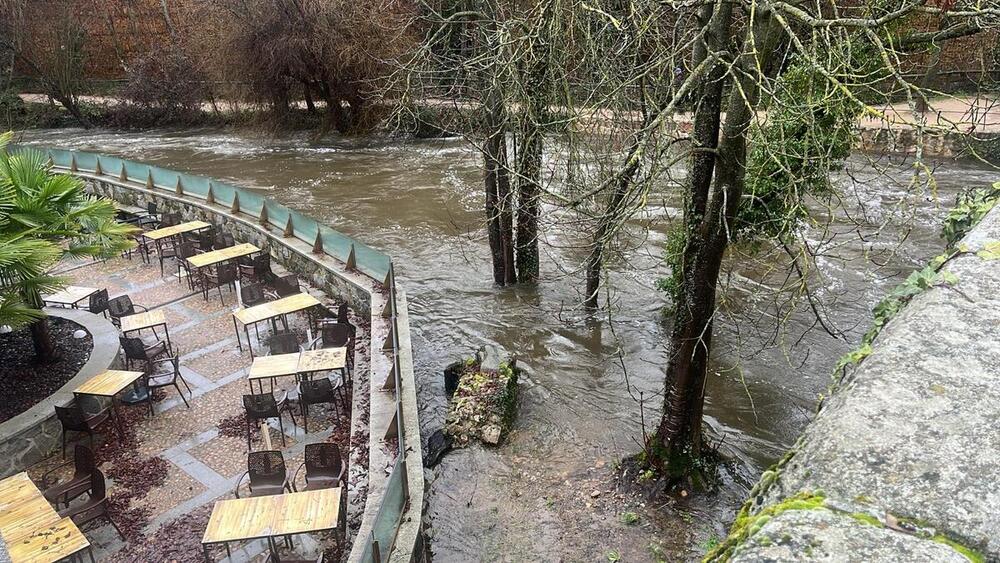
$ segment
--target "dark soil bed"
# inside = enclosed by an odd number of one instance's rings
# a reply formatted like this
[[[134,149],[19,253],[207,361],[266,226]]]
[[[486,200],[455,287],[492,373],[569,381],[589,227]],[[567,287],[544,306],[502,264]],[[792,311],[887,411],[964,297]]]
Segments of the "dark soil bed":
[[[35,357],[30,332],[26,327],[7,334],[0,334],[0,398],[0,422],[6,421],[27,410],[56,391],[74,376],[89,358],[93,347],[93,337],[89,334],[79,340],[72,337],[73,332],[82,328],[78,323],[50,316],[47,320],[51,335],[56,346],[59,359],[49,363],[39,363]]]

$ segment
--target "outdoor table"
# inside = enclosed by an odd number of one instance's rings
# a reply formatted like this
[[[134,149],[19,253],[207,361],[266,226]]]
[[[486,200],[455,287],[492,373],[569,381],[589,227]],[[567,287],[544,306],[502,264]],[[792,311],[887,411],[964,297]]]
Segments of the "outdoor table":
[[[238,342],[238,348],[242,351],[242,342],[240,337],[238,323],[243,325],[248,344],[248,348],[253,359],[252,343],[249,336],[248,327],[263,321],[307,309],[321,304],[318,299],[306,293],[299,293],[273,301],[247,308],[242,308],[233,313],[233,322]]]
[[[140,331],[148,328],[153,330],[155,335],[155,327],[162,326],[166,335],[168,350],[172,351],[172,347],[169,334],[166,323],[165,314],[163,309],[155,309],[155,310],[134,314],[120,318],[120,325],[123,335],[135,331]]]
[[[206,560],[210,560],[209,545],[223,543],[229,555],[229,542],[267,538],[270,546],[272,537],[332,530],[341,525],[341,489],[337,487],[319,490],[218,501],[214,506],[202,540],[203,548]]]
[[[258,382],[259,390],[263,393],[263,380],[268,379],[272,381],[279,377],[313,373],[323,371],[343,369],[346,365],[346,347],[340,347],[315,350],[308,350],[295,353],[255,357],[248,373],[248,378],[252,392],[254,380]]]
[[[47,304],[56,304],[76,308],[78,307],[79,302],[89,298],[93,294],[99,292],[98,288],[85,287],[79,286],[67,286],[63,289],[55,293],[49,295],[43,296],[43,301]]]
[[[203,267],[209,266],[261,252],[261,249],[250,243],[239,244],[234,246],[200,254],[186,258],[193,268],[199,269]]]
[[[133,385],[136,395],[140,394],[137,383],[144,373],[140,371],[107,370],[96,375],[80,386],[74,391],[74,395],[85,395],[108,398],[111,402],[112,410],[116,420],[119,436],[122,437],[121,419],[116,400],[116,396],[128,387]]]
[[[158,241],[185,233],[201,230],[212,226],[208,223],[203,221],[191,221],[176,225],[153,230],[143,233],[142,236],[154,241]]]
[[[0,481],[0,536],[13,563],[52,563],[75,555],[87,550],[93,563],[94,558],[90,543],[70,518],[61,518],[26,474],[22,472]]]

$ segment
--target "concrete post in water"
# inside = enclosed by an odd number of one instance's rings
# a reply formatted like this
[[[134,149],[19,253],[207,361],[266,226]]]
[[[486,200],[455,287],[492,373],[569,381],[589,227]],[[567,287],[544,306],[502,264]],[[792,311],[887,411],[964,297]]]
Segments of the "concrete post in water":
[[[293,223],[291,214],[289,213],[287,220],[286,225],[283,232],[283,237],[288,238],[293,237],[294,235]]]
[[[211,182],[209,182],[208,190],[206,196],[206,204],[215,204],[215,197],[213,189],[213,186]]]
[[[94,170],[94,174],[97,175],[103,175],[103,172],[100,161],[100,157],[96,157],[96,164]]]
[[[232,214],[236,214],[240,212],[239,192],[234,192],[233,200],[230,211]]]
[[[323,242],[321,236],[321,231],[318,225],[317,230],[316,236],[313,247],[312,252],[318,254],[322,254],[324,251],[323,246]]]

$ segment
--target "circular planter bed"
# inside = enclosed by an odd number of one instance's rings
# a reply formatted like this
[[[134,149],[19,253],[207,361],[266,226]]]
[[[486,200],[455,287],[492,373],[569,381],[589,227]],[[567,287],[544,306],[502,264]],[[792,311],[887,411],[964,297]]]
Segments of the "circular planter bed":
[[[35,356],[30,330],[24,327],[7,334],[0,334],[0,397],[5,398],[0,404],[0,422],[6,421],[27,410],[56,391],[73,378],[90,357],[93,346],[93,337],[88,331],[83,338],[74,338],[72,333],[85,327],[68,319],[51,316],[48,320],[50,335],[56,347],[57,359],[46,363],[39,362]]]

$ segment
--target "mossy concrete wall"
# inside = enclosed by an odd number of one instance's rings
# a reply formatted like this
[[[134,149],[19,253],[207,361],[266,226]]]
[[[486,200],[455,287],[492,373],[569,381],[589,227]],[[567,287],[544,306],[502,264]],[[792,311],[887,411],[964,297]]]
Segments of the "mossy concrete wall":
[[[887,324],[875,341],[872,353],[853,370],[823,407],[787,458],[761,480],[749,507],[750,518],[801,493],[822,491],[826,507],[815,510],[784,510],[755,523],[750,534],[731,553],[736,561],[840,560],[865,561],[937,561],[975,559],[1000,561],[1000,346],[1000,259],[1000,206],[987,214],[957,247],[962,251],[943,267],[957,277],[957,283],[933,287],[917,296]]]

